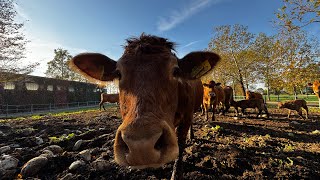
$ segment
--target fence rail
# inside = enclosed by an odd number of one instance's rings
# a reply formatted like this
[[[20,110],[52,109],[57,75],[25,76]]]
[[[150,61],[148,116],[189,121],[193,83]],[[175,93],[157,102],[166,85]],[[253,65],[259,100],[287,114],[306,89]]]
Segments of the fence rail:
[[[99,103],[99,101],[88,101],[84,102],[74,102],[70,103],[50,104],[37,104],[17,105],[0,105],[0,116],[7,116],[22,113],[29,113],[31,114],[39,112],[48,111],[53,111],[65,109],[71,109],[75,108],[86,107],[97,106]]]

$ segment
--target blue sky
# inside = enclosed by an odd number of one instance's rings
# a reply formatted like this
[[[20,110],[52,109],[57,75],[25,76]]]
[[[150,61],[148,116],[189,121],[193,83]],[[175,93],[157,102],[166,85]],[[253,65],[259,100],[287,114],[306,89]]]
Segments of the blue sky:
[[[53,49],[61,47],[67,49],[72,55],[76,55],[77,53],[89,51],[102,53],[116,60],[120,57],[123,51],[122,45],[125,43],[126,38],[139,35],[143,32],[168,38],[178,44],[177,52],[179,57],[183,57],[187,52],[206,49],[211,38],[213,27],[223,25],[232,24],[241,24],[249,27],[249,31],[255,33],[264,32],[270,35],[275,33],[271,20],[275,18],[274,14],[281,5],[281,0],[173,0],[113,0],[41,0],[33,0],[25,1],[19,0],[16,8],[19,16],[18,19],[23,21],[27,20],[24,30],[30,42],[28,45],[27,60],[34,62],[40,62],[39,68],[33,73],[34,75],[43,76],[46,69],[46,63],[54,58]]]

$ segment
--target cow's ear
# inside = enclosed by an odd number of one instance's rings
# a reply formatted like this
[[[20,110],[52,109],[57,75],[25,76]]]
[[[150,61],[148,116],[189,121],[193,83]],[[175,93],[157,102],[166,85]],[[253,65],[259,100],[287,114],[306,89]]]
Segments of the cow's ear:
[[[71,59],[68,63],[69,67],[74,71],[82,75],[86,78],[91,81],[103,81],[103,82],[107,81],[111,81],[116,78],[116,72],[115,74],[116,66],[116,61],[113,60],[106,56],[102,54],[96,53],[84,53],[77,55]]]
[[[192,52],[183,57],[182,59],[178,61],[180,69],[181,69],[185,77],[192,79],[196,79],[201,77],[207,74],[217,63],[220,59],[219,55],[216,54],[211,52]]]

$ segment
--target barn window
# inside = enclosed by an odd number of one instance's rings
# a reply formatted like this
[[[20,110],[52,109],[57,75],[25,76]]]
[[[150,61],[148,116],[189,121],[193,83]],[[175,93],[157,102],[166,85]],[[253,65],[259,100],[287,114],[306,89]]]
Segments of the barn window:
[[[53,91],[53,85],[48,85],[47,87],[47,91]]]
[[[70,91],[68,92],[74,92],[75,91],[74,87],[70,86],[69,86],[68,90]]]
[[[4,85],[4,89],[8,90],[12,90],[15,89],[15,84],[12,82],[6,82]]]
[[[33,90],[31,91],[38,90],[39,86],[37,83],[25,83],[27,90]]]

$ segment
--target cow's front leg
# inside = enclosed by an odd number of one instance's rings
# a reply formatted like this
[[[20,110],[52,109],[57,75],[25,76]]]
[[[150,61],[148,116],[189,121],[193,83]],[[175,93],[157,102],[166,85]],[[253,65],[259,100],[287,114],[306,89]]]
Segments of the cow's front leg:
[[[184,123],[178,126],[176,132],[178,139],[179,153],[178,157],[175,161],[171,178],[171,180],[179,180],[183,179],[183,154],[185,146],[186,141],[186,137],[190,126],[191,126],[192,121],[192,117],[190,118],[189,116],[190,120],[185,121]]]

